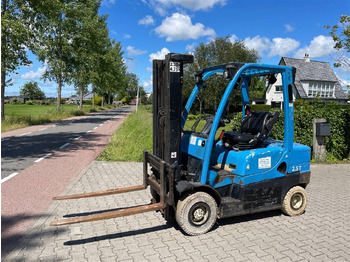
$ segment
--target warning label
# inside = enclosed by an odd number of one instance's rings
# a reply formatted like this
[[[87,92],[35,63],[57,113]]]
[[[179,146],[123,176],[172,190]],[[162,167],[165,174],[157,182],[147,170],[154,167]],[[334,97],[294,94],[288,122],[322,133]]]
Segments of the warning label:
[[[259,158],[258,161],[258,168],[260,169],[271,168],[271,157],[266,157],[264,158]]]
[[[172,72],[179,73],[180,71],[180,62],[174,62],[170,61],[170,66],[169,64],[170,68],[170,72]]]

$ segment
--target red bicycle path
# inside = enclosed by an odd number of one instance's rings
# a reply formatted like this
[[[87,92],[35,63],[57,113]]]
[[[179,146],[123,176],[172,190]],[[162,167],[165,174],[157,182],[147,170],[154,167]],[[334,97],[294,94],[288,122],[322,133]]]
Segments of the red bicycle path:
[[[95,160],[107,145],[111,136],[124,120],[128,114],[121,114],[99,127],[80,139],[71,143],[68,147],[54,152],[52,156],[27,168],[14,177],[1,184],[1,227],[2,257],[12,250],[12,244],[19,240],[36,220],[53,202],[52,198],[60,194],[64,189],[91,161]],[[19,132],[24,132],[28,130],[18,130],[13,132],[15,136]],[[37,130],[39,127],[31,127],[32,130]],[[93,140],[89,139],[93,136]]]

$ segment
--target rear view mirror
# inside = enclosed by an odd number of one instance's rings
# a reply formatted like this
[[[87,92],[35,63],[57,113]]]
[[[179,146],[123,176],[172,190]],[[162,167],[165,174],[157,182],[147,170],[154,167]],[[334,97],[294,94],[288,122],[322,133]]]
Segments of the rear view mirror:
[[[273,74],[269,74],[267,77],[267,78],[269,85],[270,85],[274,84],[277,80],[277,79]]]

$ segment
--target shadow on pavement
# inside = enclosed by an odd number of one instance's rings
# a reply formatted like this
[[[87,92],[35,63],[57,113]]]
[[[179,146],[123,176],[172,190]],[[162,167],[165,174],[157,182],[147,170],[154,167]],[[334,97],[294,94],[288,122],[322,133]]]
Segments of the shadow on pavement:
[[[225,218],[217,220],[217,222],[215,226],[214,226],[212,230],[214,230],[221,226],[232,224],[235,224],[248,222],[256,220],[264,219],[270,217],[281,216],[282,214],[280,210],[275,210],[271,211],[268,211],[252,214],[243,215],[234,217]]]
[[[105,212],[117,211],[120,210],[128,208],[143,206],[143,205],[138,205],[136,206],[130,206],[117,208],[113,209],[109,209],[103,210],[95,211],[80,213],[75,213],[69,214],[62,216],[65,218],[77,217],[90,215],[99,214]],[[145,205],[147,204],[143,204]]]
[[[166,229],[168,229],[174,226],[174,224],[170,223],[166,223],[165,225],[161,225],[149,228],[136,230],[133,230],[125,232],[110,234],[99,236],[82,239],[77,240],[73,240],[65,242],[64,245],[80,245],[88,243],[96,242],[105,240],[109,239],[113,239],[117,238],[130,236],[142,234],[149,233]]]
[[[7,256],[10,252],[18,250],[22,248],[22,246],[20,242],[25,235],[30,241],[24,246],[29,250],[38,246],[43,245],[41,240],[44,234],[47,235],[54,234],[54,235],[63,233],[68,230],[62,228],[58,229],[54,228],[53,229],[31,233],[26,232],[16,233],[11,233],[11,229],[17,225],[17,224],[22,222],[26,220],[31,220],[35,221],[41,217],[48,217],[49,215],[34,216],[32,215],[21,214],[16,216],[1,216],[1,257],[3,258]]]

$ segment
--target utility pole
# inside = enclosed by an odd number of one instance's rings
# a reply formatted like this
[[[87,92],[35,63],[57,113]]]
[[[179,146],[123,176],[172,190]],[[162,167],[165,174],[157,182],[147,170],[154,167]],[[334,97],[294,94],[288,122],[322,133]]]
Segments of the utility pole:
[[[134,62],[138,63],[139,67],[139,73],[138,78],[139,76],[139,82],[140,80],[141,66],[140,62],[135,59],[129,57],[125,58],[128,59]],[[139,84],[138,82],[137,89],[137,93],[136,108],[136,114],[138,111],[139,95]]]

